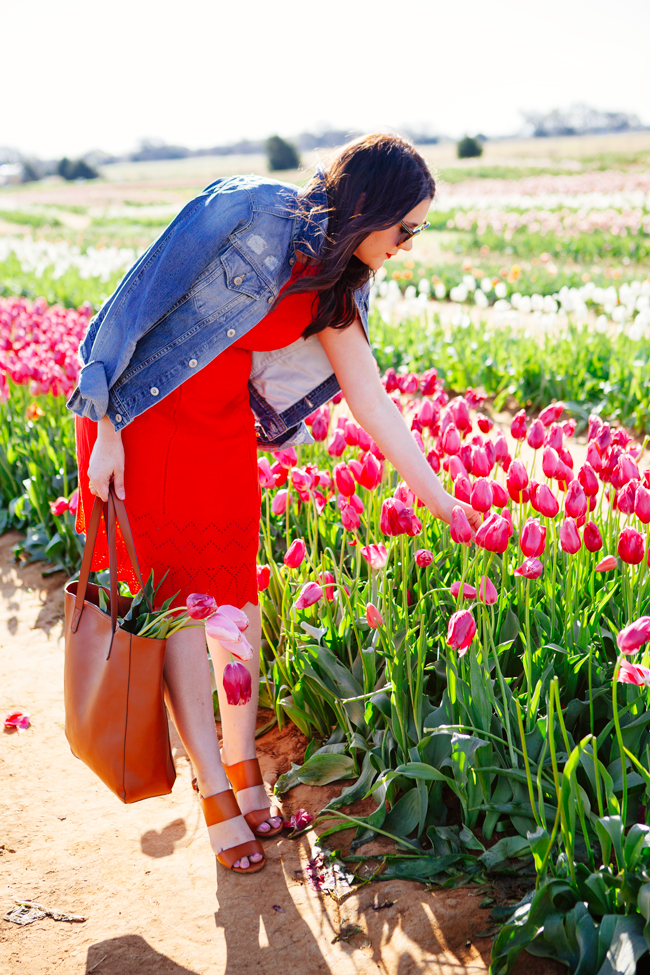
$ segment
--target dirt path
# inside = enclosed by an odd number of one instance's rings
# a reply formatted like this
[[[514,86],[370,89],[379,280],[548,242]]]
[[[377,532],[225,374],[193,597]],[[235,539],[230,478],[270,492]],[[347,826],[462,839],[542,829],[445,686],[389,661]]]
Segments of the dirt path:
[[[191,766],[176,737],[174,747],[178,776],[172,795],[124,807],[83,764],[72,756],[63,733],[62,576],[43,581],[39,566],[17,566],[10,561],[16,534],[0,537],[0,713],[19,705],[31,713],[32,727],[23,734],[5,733],[0,736],[0,780],[3,786],[0,813],[0,919],[16,900],[29,899],[51,908],[87,916],[87,922],[73,924],[46,919],[22,926],[0,920],[0,972],[4,975],[130,975],[135,972],[156,975],[264,975],[335,972],[339,975],[409,975],[425,971],[433,975],[487,972],[491,940],[477,935],[489,927],[488,911],[479,909],[476,889],[429,891],[421,885],[403,880],[370,885],[338,902],[313,890],[305,880],[304,868],[310,855],[309,837],[296,841],[283,837],[266,844],[268,863],[262,874],[242,878],[216,868],[191,782]],[[259,741],[267,782],[288,768],[291,757],[298,758],[305,741],[293,727],[280,734],[275,729]],[[284,812],[303,806],[316,813],[335,791],[299,787],[290,793]],[[533,975],[560,971],[550,963],[524,955],[517,970]],[[349,940],[334,940],[343,933]]]

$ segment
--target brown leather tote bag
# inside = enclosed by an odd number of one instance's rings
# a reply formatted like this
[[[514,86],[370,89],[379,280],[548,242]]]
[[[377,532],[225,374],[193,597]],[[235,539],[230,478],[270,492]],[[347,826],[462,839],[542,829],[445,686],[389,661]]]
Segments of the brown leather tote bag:
[[[116,527],[118,522],[134,571],[142,587],[142,579],[124,503],[116,497],[111,484],[108,502],[95,499],[85,544],[79,580],[65,586],[65,663],[64,672],[65,732],[73,754],[80,759],[125,803],[170,793],[176,776],[170,745],[167,717],[163,695],[163,671],[166,641],[133,635],[117,626],[117,615],[126,616],[131,600],[118,595],[117,576]],[[105,521],[108,537],[110,581],[110,616],[99,608],[99,587],[88,582],[93,552],[102,515]]]

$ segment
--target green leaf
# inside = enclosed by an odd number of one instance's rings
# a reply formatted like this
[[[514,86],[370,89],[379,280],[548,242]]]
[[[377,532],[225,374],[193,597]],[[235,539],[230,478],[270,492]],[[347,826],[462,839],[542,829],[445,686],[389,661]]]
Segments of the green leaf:
[[[643,921],[638,915],[616,916],[613,932],[606,931],[605,918],[601,921],[600,938],[601,945],[608,946],[604,962],[596,975],[636,975],[636,962],[647,952],[647,944],[643,932]]]
[[[530,845],[528,839],[521,836],[516,835],[503,838],[487,850],[479,857],[479,861],[482,862],[486,869],[491,870],[497,865],[512,857],[520,857],[530,854]]]
[[[384,827],[387,831],[406,838],[415,828],[418,824],[420,815],[420,801],[417,788],[412,788],[402,796],[389,812],[384,823]]]
[[[321,754],[320,750],[301,766],[297,766],[284,775],[280,776],[275,785],[275,792],[279,795],[288,791],[299,783],[311,785],[324,785],[337,780],[351,777],[354,773],[354,762],[352,758],[343,754]]]

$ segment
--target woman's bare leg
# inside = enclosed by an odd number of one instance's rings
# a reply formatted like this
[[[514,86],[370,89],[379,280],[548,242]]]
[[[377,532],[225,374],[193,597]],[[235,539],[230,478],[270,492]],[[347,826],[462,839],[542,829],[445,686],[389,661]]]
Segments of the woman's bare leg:
[[[201,796],[207,797],[230,788],[223,769],[214,719],[209,668],[205,640],[205,631],[203,625],[182,629],[167,640],[164,674],[166,686],[166,702],[179,735],[194,767]],[[255,838],[241,815],[240,817],[209,827],[210,842],[215,854]],[[242,858],[235,866],[247,867],[249,858]],[[251,862],[258,862],[262,855],[257,854],[250,857]]]
[[[245,634],[253,648],[253,658],[244,663],[251,675],[252,692],[250,701],[245,705],[228,705],[223,685],[223,671],[230,658],[230,654],[223,650],[218,641],[208,637],[208,644],[214,668],[219,697],[223,741],[222,746],[222,757],[225,764],[230,765],[256,757],[255,736],[259,689],[261,627],[260,608],[248,602],[243,608],[249,620],[249,626]],[[261,785],[238,792],[237,799],[243,814],[269,806],[269,801],[265,788]],[[269,825],[263,824],[257,829],[261,832],[279,826],[281,818],[270,817],[268,821]]]

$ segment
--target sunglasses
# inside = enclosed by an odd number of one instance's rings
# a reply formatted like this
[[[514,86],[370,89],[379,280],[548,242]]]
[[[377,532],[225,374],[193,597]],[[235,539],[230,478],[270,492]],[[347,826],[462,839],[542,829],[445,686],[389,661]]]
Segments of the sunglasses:
[[[399,226],[400,228],[399,245],[404,243],[413,237],[419,234],[430,226],[430,222],[426,221],[415,228],[409,227],[404,221],[400,221]]]

